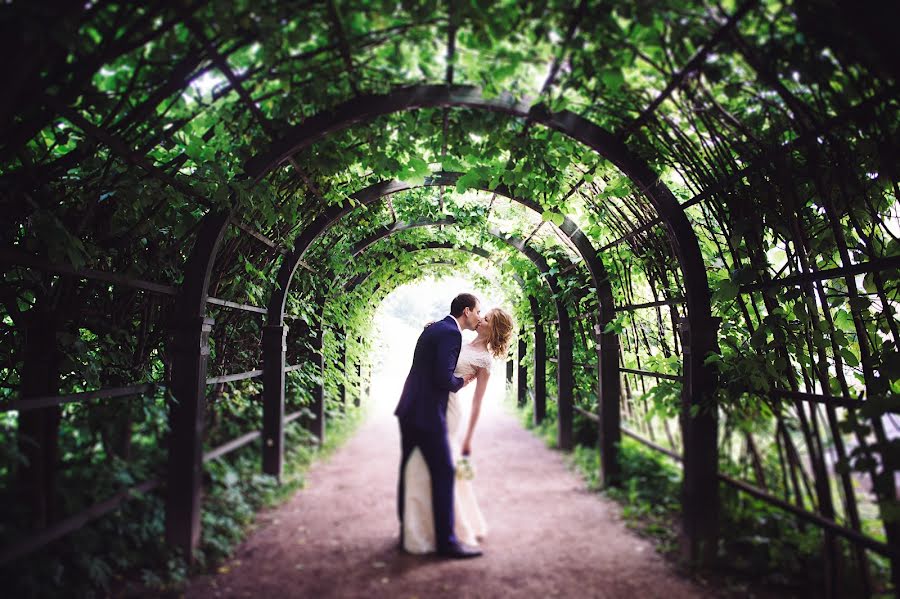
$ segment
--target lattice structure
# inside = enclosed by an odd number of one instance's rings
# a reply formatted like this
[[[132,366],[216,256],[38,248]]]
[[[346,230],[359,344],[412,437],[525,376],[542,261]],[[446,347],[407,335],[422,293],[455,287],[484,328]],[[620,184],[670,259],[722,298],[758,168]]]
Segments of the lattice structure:
[[[204,464],[257,444],[264,473],[281,476],[287,425],[296,420],[323,438],[328,408],[349,410],[365,398],[367,321],[389,291],[419,276],[482,265],[515,300],[521,327],[516,360],[506,371],[522,404],[533,402],[535,419],[556,418],[559,447],[598,442],[604,485],[623,484],[619,450],[623,434],[682,463],[681,549],[688,559],[714,562],[722,501],[752,496],[821,531],[821,594],[874,593],[879,565],[888,560],[895,590],[900,572],[897,487],[898,299],[900,244],[896,46],[889,6],[859,10],[841,3],[667,1],[648,8],[621,2],[469,3],[159,1],[142,6],[113,0],[65,6],[38,2],[4,6],[9,65],[0,113],[2,199],[2,408],[7,439],[4,497],[22,507],[0,556],[9,565],[122,505],[136,491],[165,498],[166,539],[190,556],[199,543]],[[92,465],[118,460],[132,479],[123,485],[96,468],[90,482],[107,493],[96,502],[78,494],[61,503],[80,455]],[[263,399],[232,407],[228,393]]]

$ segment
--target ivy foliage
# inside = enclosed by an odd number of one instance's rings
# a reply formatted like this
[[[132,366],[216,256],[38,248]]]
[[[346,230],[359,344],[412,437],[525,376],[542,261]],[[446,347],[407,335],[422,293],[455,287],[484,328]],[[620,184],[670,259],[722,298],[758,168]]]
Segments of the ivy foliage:
[[[215,210],[234,210],[210,277],[210,296],[250,306],[267,306],[284,254],[307,226],[331,207],[353,209],[306,251],[285,305],[289,336],[288,405],[293,411],[306,408],[318,383],[328,388],[330,414],[344,411],[339,391],[364,389],[372,313],[389,290],[426,273],[475,272],[508,290],[519,324],[545,326],[553,355],[558,304],[573,315],[576,399],[585,410],[597,408],[595,331],[599,306],[591,278],[560,227],[568,216],[599,252],[617,306],[625,308],[601,324],[619,337],[622,368],[676,377],[685,373],[682,328],[688,294],[710,294],[718,349],[702,359],[718,373],[720,468],[837,523],[897,544],[897,443],[889,424],[899,410],[900,376],[898,305],[898,103],[887,26],[895,21],[831,2],[666,0],[661,2],[501,2],[212,0],[140,5],[114,0],[70,5],[23,1],[2,7],[15,60],[0,110],[0,203],[4,268],[0,276],[0,401],[151,382],[158,386],[133,401],[102,401],[46,411],[44,424],[4,411],[1,473],[10,506],[13,478],[35,460],[33,432],[47,423],[60,446],[47,450],[55,467],[35,528],[89,505],[90,498],[68,489],[79,480],[111,493],[160,470],[172,365],[167,340],[175,318],[173,301],[203,217]],[[621,142],[681,204],[704,267],[709,289],[687,289],[683,265],[688,239],[673,237],[667,214],[614,154],[600,156],[575,139],[530,118],[469,107],[410,109],[351,123],[307,144],[256,181],[245,176],[246,165],[298,125],[358,99],[420,84],[477,86],[483,97],[537,104],[566,122],[578,114]],[[680,453],[681,383],[629,372],[622,375],[624,424]],[[214,305],[210,363],[211,376],[256,369],[265,317]],[[213,386],[209,393],[205,443],[209,449],[259,424],[258,385],[254,382]],[[387,225],[452,218],[456,224],[405,230],[356,255],[353,248]],[[392,179],[414,187],[363,207],[354,193]],[[548,262],[545,274],[491,232],[527,241]],[[172,288],[168,292],[110,282],[91,273],[115,274]],[[442,171],[461,173],[451,186],[417,187]],[[534,202],[537,213],[492,194],[500,191]],[[325,379],[309,360],[319,351],[326,357]],[[555,366],[548,366],[549,392],[555,394]],[[484,248],[492,259],[472,257],[472,247]],[[457,249],[419,249],[434,241]],[[586,443],[591,426],[578,420]]]

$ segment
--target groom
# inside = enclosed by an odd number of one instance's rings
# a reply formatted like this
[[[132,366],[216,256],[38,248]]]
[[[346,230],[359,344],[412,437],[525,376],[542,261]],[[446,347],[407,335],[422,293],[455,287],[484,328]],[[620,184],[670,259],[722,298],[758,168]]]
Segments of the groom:
[[[462,329],[475,330],[480,320],[480,301],[473,295],[464,293],[457,296],[451,303],[450,315],[426,328],[418,339],[411,368],[407,378],[395,413],[399,421],[402,445],[398,508],[401,524],[401,547],[403,546],[402,531],[404,496],[404,467],[415,447],[419,447],[430,472],[437,552],[441,555],[454,558],[469,558],[481,555],[481,551],[460,543],[454,534],[453,502],[455,473],[447,433],[446,416],[449,394],[462,388],[469,381],[453,375],[461,347],[461,333]]]

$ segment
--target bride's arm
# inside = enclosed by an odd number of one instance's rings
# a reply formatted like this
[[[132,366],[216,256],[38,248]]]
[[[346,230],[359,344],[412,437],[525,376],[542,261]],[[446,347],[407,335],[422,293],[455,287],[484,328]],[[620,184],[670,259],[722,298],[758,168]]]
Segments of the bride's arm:
[[[467,433],[462,446],[462,455],[468,455],[471,453],[471,443],[474,430],[478,420],[482,401],[490,376],[490,370],[483,368],[479,368],[476,377],[476,387],[474,393],[470,419]]]

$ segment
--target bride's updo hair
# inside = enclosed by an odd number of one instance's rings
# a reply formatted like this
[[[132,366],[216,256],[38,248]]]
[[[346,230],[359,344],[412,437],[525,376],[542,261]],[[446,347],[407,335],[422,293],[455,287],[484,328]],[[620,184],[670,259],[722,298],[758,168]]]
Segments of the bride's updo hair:
[[[495,358],[505,358],[508,352],[514,329],[514,325],[513,320],[510,314],[500,308],[494,308],[488,312],[491,316],[491,332],[488,342],[488,349]]]

